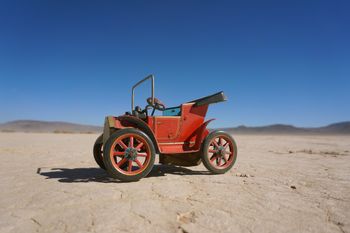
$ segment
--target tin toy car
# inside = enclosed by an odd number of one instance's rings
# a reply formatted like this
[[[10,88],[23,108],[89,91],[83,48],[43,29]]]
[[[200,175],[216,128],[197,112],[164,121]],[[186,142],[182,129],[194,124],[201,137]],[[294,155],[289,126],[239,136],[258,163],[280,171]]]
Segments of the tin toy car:
[[[132,87],[131,112],[127,112],[123,115],[119,116],[107,116],[105,119],[104,130],[102,135],[98,137],[94,145],[93,152],[95,160],[100,167],[106,170],[111,177],[124,181],[136,181],[144,177],[151,171],[155,161],[156,154],[159,154],[159,162],[162,164],[171,164],[181,166],[195,166],[203,162],[204,166],[210,171],[217,174],[221,174],[226,172],[231,169],[235,162],[237,157],[237,147],[235,142],[231,135],[223,131],[215,131],[209,132],[207,125],[215,119],[204,121],[209,104],[225,101],[226,99],[223,91],[209,96],[184,103],[179,106],[167,108],[161,101],[154,96],[154,76],[150,75],[137,83]],[[134,107],[134,102],[135,88],[147,80],[151,80],[151,97],[147,99],[147,104],[144,109],[138,106]],[[156,110],[162,112],[162,116],[154,116]]]

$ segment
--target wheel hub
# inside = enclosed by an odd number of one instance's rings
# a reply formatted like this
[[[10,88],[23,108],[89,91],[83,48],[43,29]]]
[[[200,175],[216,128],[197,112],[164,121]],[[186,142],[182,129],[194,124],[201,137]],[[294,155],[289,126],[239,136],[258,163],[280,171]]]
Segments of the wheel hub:
[[[216,149],[218,149],[218,156],[219,154],[222,158],[225,154],[225,148],[222,146],[220,146]]]
[[[130,147],[126,149],[125,152],[125,157],[130,160],[135,160],[137,157],[137,150],[134,148],[130,148]]]

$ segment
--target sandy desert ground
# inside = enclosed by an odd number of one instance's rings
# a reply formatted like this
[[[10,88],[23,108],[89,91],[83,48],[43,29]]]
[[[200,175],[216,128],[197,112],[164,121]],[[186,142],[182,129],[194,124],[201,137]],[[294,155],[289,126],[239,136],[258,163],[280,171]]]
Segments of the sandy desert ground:
[[[238,158],[233,170],[224,175],[210,175],[203,166],[188,168],[155,165],[154,169],[148,177],[133,183],[123,183],[109,179],[103,170],[97,168],[91,153],[93,142],[98,135],[62,134],[0,133],[0,232],[187,232],[350,232],[350,136],[337,136],[235,135],[239,150]]]

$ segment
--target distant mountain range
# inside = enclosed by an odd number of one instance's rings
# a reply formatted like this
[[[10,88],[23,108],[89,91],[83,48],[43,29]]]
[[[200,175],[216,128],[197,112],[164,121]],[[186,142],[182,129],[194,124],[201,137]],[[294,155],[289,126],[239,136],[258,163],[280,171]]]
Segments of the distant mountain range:
[[[24,120],[20,120],[16,121],[13,121],[2,124],[0,124],[0,131],[7,132],[42,132],[65,133],[98,133],[103,131],[102,127],[96,126],[87,125],[70,123],[64,122],[52,122],[44,121]]]
[[[33,121],[35,120],[20,120],[16,121],[13,121],[2,124],[0,124],[0,131],[5,132],[41,132],[64,133],[100,133],[103,131],[103,127],[95,126],[78,124],[63,122]],[[289,125],[278,124],[258,127],[252,127],[242,126],[227,128],[221,128],[221,130],[225,130],[231,132],[245,134],[350,134],[350,121],[348,122],[343,122],[337,123],[322,127],[314,128],[304,128],[296,127]]]
[[[237,133],[266,134],[311,134],[309,133],[318,134],[350,134],[350,121],[346,122],[342,122],[331,124],[327,126],[314,128],[308,128],[296,127],[291,125],[277,124],[265,126],[255,127],[240,126],[236,127],[226,128],[221,129],[224,130]]]

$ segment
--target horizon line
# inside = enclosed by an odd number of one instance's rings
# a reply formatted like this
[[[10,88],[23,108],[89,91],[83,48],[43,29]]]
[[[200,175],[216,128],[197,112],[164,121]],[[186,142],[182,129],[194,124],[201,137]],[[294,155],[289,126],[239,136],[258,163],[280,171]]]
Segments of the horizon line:
[[[221,129],[229,128],[246,127],[254,128],[257,127],[264,127],[280,125],[287,126],[291,126],[297,128],[319,128],[341,123],[346,123],[350,122],[350,120],[343,120],[345,121],[341,121],[329,123],[324,125],[316,126],[300,126],[292,124],[284,123],[273,123],[261,125],[246,125],[244,124],[236,125],[221,127],[216,127],[214,128]],[[47,120],[29,119],[15,119],[17,120],[12,120],[4,122],[0,122],[0,126],[1,125],[9,123],[25,121],[41,122],[50,123],[64,123],[80,125],[96,127],[103,127],[103,125],[98,125],[82,123],[72,122],[68,121],[54,120]]]

